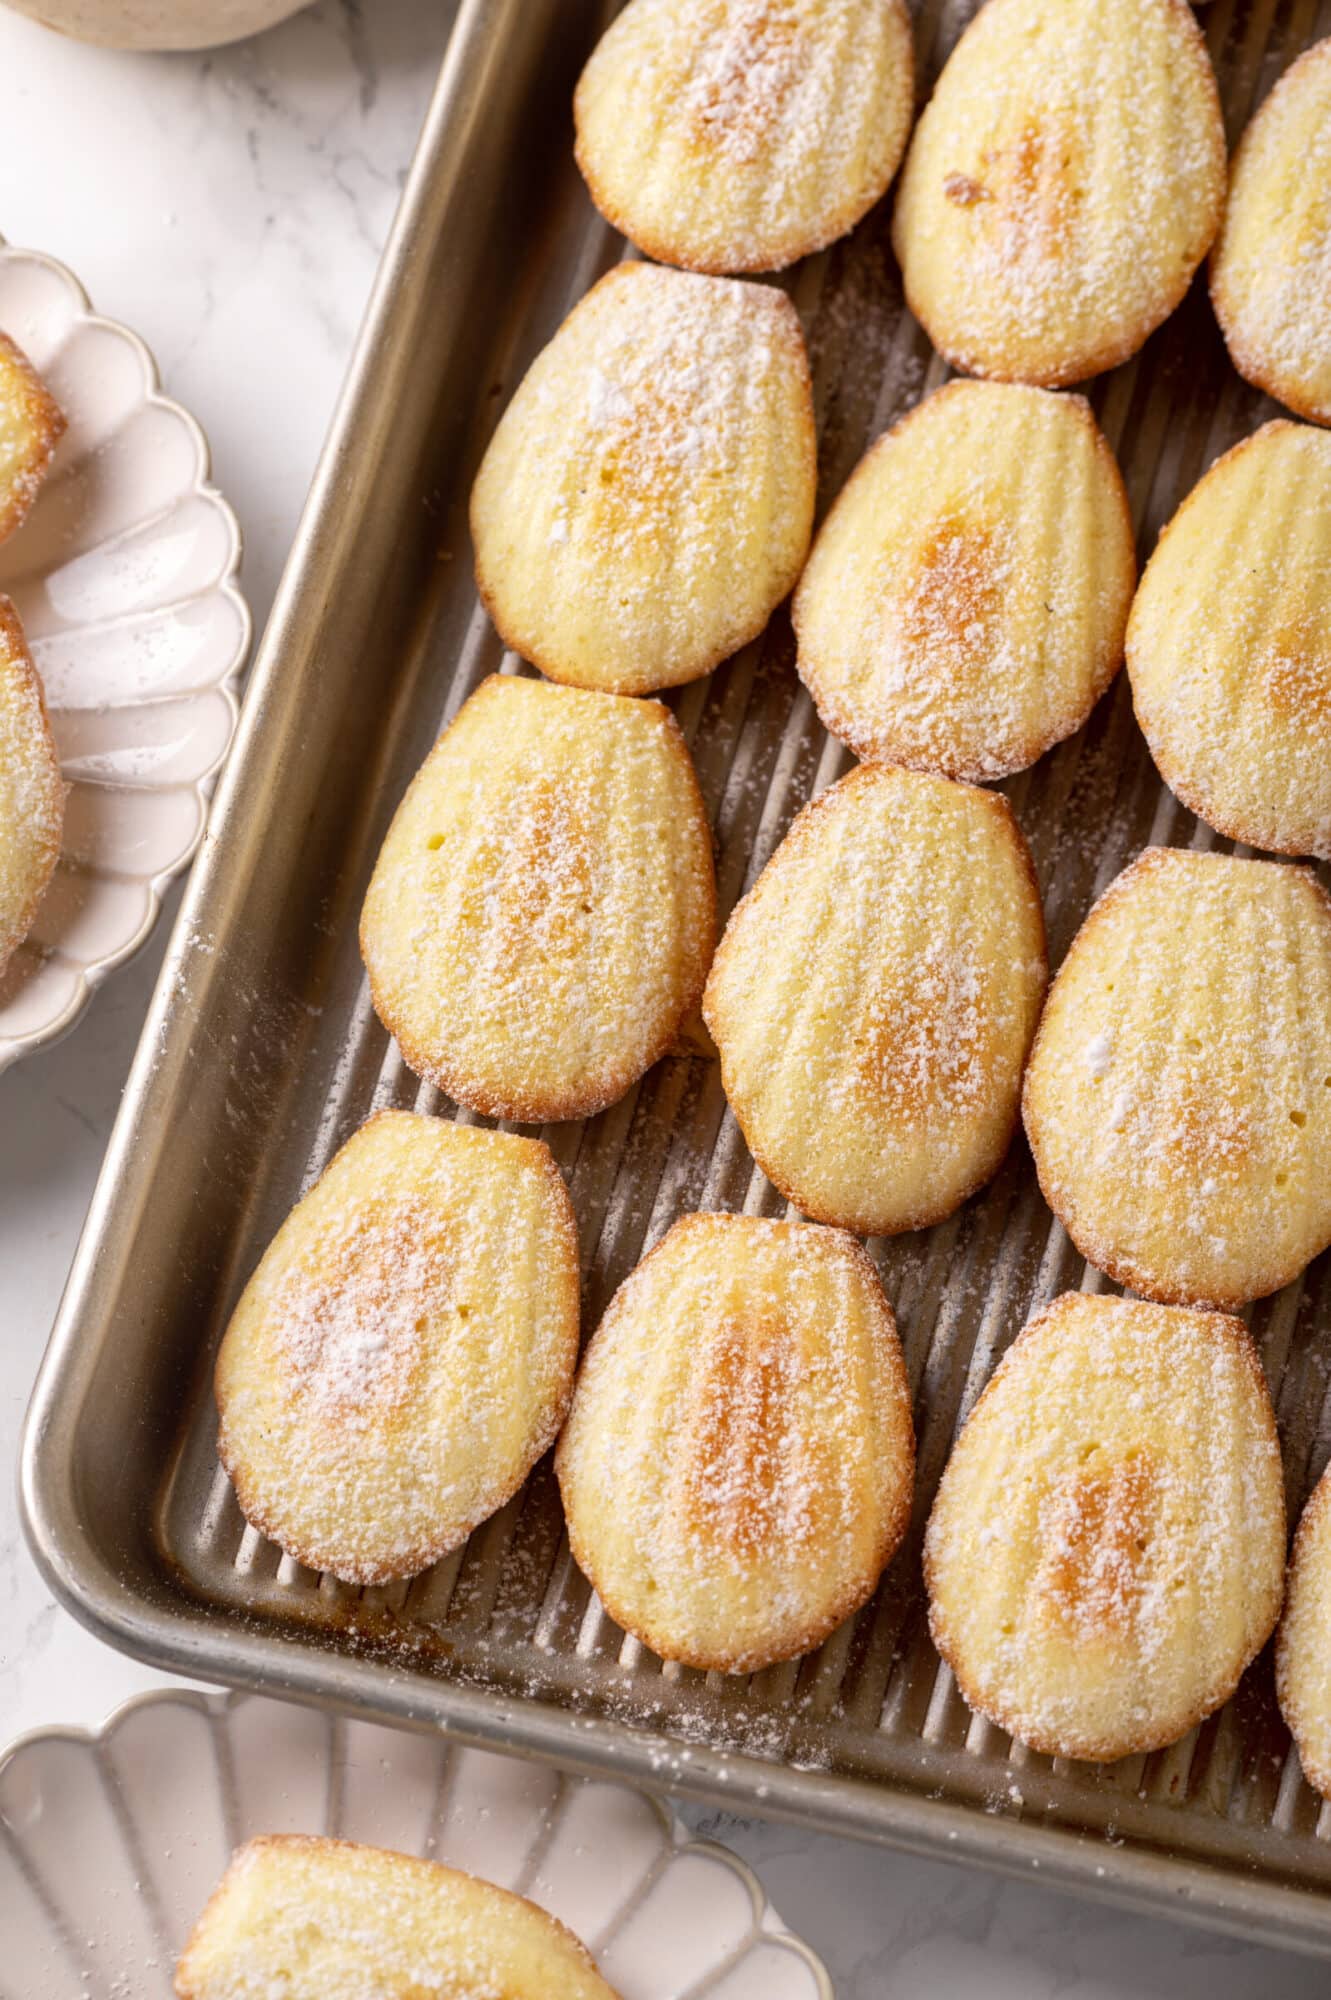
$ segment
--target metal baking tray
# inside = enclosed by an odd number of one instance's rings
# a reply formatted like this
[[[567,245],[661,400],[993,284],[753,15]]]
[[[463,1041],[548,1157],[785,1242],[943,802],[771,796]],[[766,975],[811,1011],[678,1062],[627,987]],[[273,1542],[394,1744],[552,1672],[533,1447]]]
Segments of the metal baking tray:
[[[300,1569],[246,1527],[215,1458],[210,1358],[241,1285],[282,1216],[359,1120],[384,1103],[449,1109],[410,1075],[373,1016],[356,948],[357,908],[390,813],[437,731],[486,672],[515,671],[475,599],[464,517],[470,480],[498,410],[563,314],[624,247],[592,212],[571,160],[569,96],[580,63],[613,7],[592,0],[465,0],[331,434],[269,627],[33,1400],[21,1461],[23,1508],[36,1557],[61,1600],[105,1640],[170,1670],[363,1711],[868,1839],[973,1861],[1331,1956],[1331,1814],[1302,1782],[1260,1661],[1228,1708],[1171,1750],[1103,1769],[1031,1755],[967,1711],[928,1642],[920,1580],[921,1528],[957,1423],[1028,1314],[1060,1288],[1098,1285],[1043,1206],[1021,1141],[990,1190],[935,1230],[871,1245],[900,1320],[915,1394],[921,1458],[913,1530],[873,1602],[811,1658],[740,1680],[665,1667],[609,1622],[570,1560],[549,1465],[459,1553],[408,1586],[357,1592]],[[682,1210],[780,1211],[725,1107],[716,1062],[689,1048],[660,1063],[624,1101],[590,1123],[547,1128],[580,1217],[588,1327],[631,1266]],[[723,912],[754,877],[801,803],[850,761],[821,731],[793,670],[789,626],[779,615],[761,642],[674,699],[715,824]],[[1092,898],[1145,841],[1214,844],[1156,779],[1120,681],[1082,733],[1005,787],[1033,845],[1057,963]],[[946,372],[905,310],[880,208],[849,240],[799,265],[788,282],[812,344],[824,505],[867,443]],[[1124,468],[1144,549],[1209,460],[1271,412],[1229,368],[1201,285],[1137,360],[1094,384],[1093,401]],[[1251,1316],[1278,1403],[1292,1510],[1327,1456],[1331,1257]],[[1331,8],[1296,0],[1215,0],[1204,14],[1233,138],[1284,63],[1331,23]],[[974,4],[922,0],[915,23],[926,89]]]

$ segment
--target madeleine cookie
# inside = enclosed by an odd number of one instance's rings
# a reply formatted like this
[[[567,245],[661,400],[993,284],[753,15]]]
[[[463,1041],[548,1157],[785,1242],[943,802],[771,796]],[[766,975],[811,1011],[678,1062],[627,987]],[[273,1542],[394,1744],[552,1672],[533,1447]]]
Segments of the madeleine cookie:
[[[1176,511],[1146,569],[1128,621],[1127,661],[1138,719],[1163,778],[1188,808],[1232,839],[1279,852],[1331,858],[1331,434],[1279,419],[1245,440],[1215,463]]]
[[[885,191],[901,161],[914,109],[913,45],[905,0],[632,0],[610,25],[584,70],[574,99],[578,162],[600,212],[652,258],[707,273],[778,270],[846,233]]]
[[[1281,1602],[1285,1531],[1282,1472],[1274,1418],[1261,1365],[1242,1323],[1230,1317],[1068,1292],[1030,1323],[1004,1358],[958,1438],[939,1487],[925,1541],[925,1569],[933,1639],[971,1707],[1043,1754],[1107,1761],[1170,1744],[1225,1702],[1276,1624]]]
[[[1224,224],[1212,256],[1210,282],[1213,305],[1235,367],[1248,380],[1299,414],[1321,423],[1331,423],[1331,326],[1327,325],[1331,289],[1331,216],[1324,193],[1331,180],[1331,42],[1328,38],[1305,52],[1282,77],[1245,130],[1232,162]]]
[[[282,1224],[241,1297],[218,1354],[215,1386],[220,1418],[219,1453],[247,1519],[304,1565],[362,1585],[412,1575],[453,1549],[513,1495],[559,1431],[571,1392],[580,1329],[577,1228],[554,1157],[541,1142],[400,1111],[385,1111],[359,1129]]]
[[[1282,1714],[1294,1738],[1305,1777],[1325,1797],[1331,1798],[1331,1468],[1327,1470],[1309,1500],[1297,1530],[1290,1559],[1284,1610],[1276,1650],[1277,1691]]]
[[[1041,904],[1027,847],[1006,801],[997,795],[895,767],[860,767],[805,807],[725,931],[706,989],[703,1014],[720,1052],[725,1093],[760,1168],[788,1199],[813,1218],[869,1235],[921,1228],[944,1218],[997,1171],[1016,1123],[1021,1077],[1045,989],[1047,970]]]
[[[59,856],[64,809],[65,792],[39,678],[29,656],[20,620],[9,600],[0,595],[0,973],[30,928]]]
[[[1000,778],[1025,767],[1080,726],[1117,672],[1136,572],[1133,531],[1121,473],[1086,401],[1026,387],[956,380],[915,407],[863,458],[818,534],[793,603],[799,670],[827,728],[868,761],[890,761],[971,781]]]
[[[732,1215],[698,1214],[681,1219],[617,1291],[586,1353],[556,1461],[572,1552],[614,1619],[660,1656],[701,1668],[745,1673],[810,1651],[866,1602],[904,1534],[911,1506],[915,1454],[909,1391],[893,1316],[873,1265],[858,1244],[840,1231]]]
[[[1024,1085],[1025,1121],[1043,1194],[1083,1256],[1122,1284],[1162,1303],[1237,1306],[1283,1287],[1331,1240],[1331,901],[1309,870],[1212,854],[1151,848],[1117,878],[1086,918],[1050,991]]]
[[[611,271],[581,301],[528,372],[495,431],[472,492],[471,517],[478,588],[505,642],[554,680],[615,693],[639,695],[700,677],[759,634],[797,579],[809,544],[816,482],[815,441],[809,368],[798,318],[788,298],[770,287],[701,277],[630,262]]]
[[[239,1849],[194,1930],[176,1969],[175,1993],[188,2000],[383,2000],[616,2000],[584,1946],[559,1922],[527,1899],[437,1863],[342,1840],[286,1834],[257,1837]]]
[[[55,448],[66,427],[66,418],[25,356],[9,337],[0,332],[0,542],[12,534],[26,516],[49,469]]]
[[[482,683],[428,757],[399,807],[377,863],[362,912],[361,943],[377,1010],[414,1070],[477,1111],[527,1122],[587,1117],[617,1100],[667,1049],[700,996],[715,941],[715,890],[710,829],[687,748],[672,715],[662,706],[497,675]]]
[[[1083,380],[1127,359],[1178,305],[1220,225],[1226,185],[1226,146],[1215,78],[1201,33],[1184,0],[988,0],[961,37],[916,128],[898,188],[892,235],[911,309],[947,360],[970,373],[1055,387]]]

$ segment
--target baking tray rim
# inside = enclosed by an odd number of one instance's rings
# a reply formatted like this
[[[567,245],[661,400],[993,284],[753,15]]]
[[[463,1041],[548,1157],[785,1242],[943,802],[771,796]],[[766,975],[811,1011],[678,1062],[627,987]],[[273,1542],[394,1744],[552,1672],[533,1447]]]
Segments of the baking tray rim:
[[[69,1443],[76,1405],[82,1307],[101,1252],[110,1210],[159,1069],[206,885],[225,859],[206,832],[171,937],[25,1420],[18,1466],[20,1516],[36,1566],[62,1607],[103,1642],[163,1671],[341,1711],[377,1714],[389,1722],[754,1814],[936,1858],[972,1864],[1123,1907],[1314,1955],[1331,1956],[1331,1897],[1141,1841],[1122,1846],[1092,1831],[1020,1818],[976,1803],[902,1788],[870,1776],[841,1775],[696,1743],[540,1698],[518,1698],[394,1663],[381,1670],[368,1700],[362,1661],[204,1609],[181,1591],[179,1610],[137,1596],[97,1548],[80,1519]],[[438,183],[444,142],[504,18],[506,0],[460,0],[432,100],[246,691],[239,728],[208,822],[220,822],[252,752],[268,687],[280,671],[302,577],[338,507],[337,477],[355,433],[380,343],[390,326],[428,194],[446,205],[466,172],[466,150],[456,156],[442,197]]]
[[[1244,1877],[1225,1863],[1198,1860],[1145,1843],[1119,1845],[1094,1832],[1017,1818],[967,1802],[903,1790],[870,1777],[852,1777],[775,1762],[745,1751],[713,1748],[550,1702],[477,1688],[394,1662],[384,1669],[369,1702],[361,1685],[361,1665],[319,1645],[237,1624],[221,1639],[209,1632],[210,1615],[188,1601],[184,1614],[141,1604],[81,1537],[77,1550],[47,1537],[25,1449],[22,1486],[25,1521],[34,1558],[61,1605],[101,1641],[163,1671],[351,1715],[366,1714],[404,1728],[653,1789],[746,1816],[770,1819],[936,1859],[980,1866],[1003,1876],[1311,1956],[1331,1957],[1331,1900],[1315,1890]]]

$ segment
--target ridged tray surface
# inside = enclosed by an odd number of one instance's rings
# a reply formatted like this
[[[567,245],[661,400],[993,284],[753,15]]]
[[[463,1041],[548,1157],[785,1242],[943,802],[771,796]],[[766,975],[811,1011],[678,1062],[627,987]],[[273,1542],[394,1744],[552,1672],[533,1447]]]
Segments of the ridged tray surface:
[[[109,1637],[174,1665],[243,1681],[279,1672],[294,1690],[639,1772],[845,1830],[968,1855],[1331,1952],[1331,1818],[1301,1778],[1261,1660],[1227,1709],[1174,1748],[1101,1771],[1029,1754],[968,1712],[929,1643],[920,1574],[922,1528],[956,1427],[1026,1317],[1061,1289],[1100,1286],[1043,1204],[1020,1139],[990,1190],[933,1231],[869,1245],[900,1321],[915,1398],[921,1460],[912,1530],[872,1603],[810,1659],[740,1680],[665,1667],[609,1621],[570,1558],[549,1464],[463,1550],[411,1585],[359,1593],[299,1569],[246,1527],[215,1457],[209,1359],[240,1287],[279,1220],[351,1130],[378,1105],[454,1110],[409,1073],[373,1016],[355,947],[356,913],[388,816],[432,738],[487,672],[518,671],[475,601],[464,515],[470,478],[499,408],[566,310],[625,247],[595,216],[570,160],[566,94],[606,9],[505,3],[464,12],[343,422],[298,556],[303,568],[268,640],[220,809],[219,849],[196,879],[85,1255],[28,1433],[28,1506],[38,1550],[65,1596]],[[625,1274],[679,1214],[698,1207],[782,1213],[725,1106],[717,1063],[691,1051],[660,1063],[625,1100],[589,1124],[546,1127],[580,1219],[588,1330]],[[803,802],[850,766],[797,681],[784,613],[758,644],[671,701],[694,754],[715,831],[722,915],[753,880]],[[1035,852],[1056,964],[1098,891],[1148,841],[1223,848],[1159,783],[1119,679],[1083,732],[1004,787]],[[870,440],[947,374],[905,308],[881,207],[845,242],[795,268],[788,283],[812,347],[824,510]],[[1143,553],[1208,462],[1273,412],[1230,368],[1201,283],[1138,358],[1091,386],[1092,403],[1123,466]],[[1250,1316],[1276,1396],[1292,1514],[1327,1457],[1331,1258]],[[1231,141],[1292,55],[1331,26],[1331,5],[1215,0],[1202,17],[1221,81]],[[465,155],[497,249],[477,253],[446,376],[431,376],[426,330],[448,316],[448,176]],[[923,0],[914,21],[926,89],[974,6]],[[403,452],[392,484],[373,455],[376,384],[396,383]],[[282,677],[314,687],[316,642],[336,713],[322,718]],[[128,1497],[102,1529],[87,1523],[129,1453]],[[324,595],[337,572],[341,634],[328,622]],[[303,757],[319,760],[320,790],[299,775]],[[265,805],[278,779],[297,795]]]

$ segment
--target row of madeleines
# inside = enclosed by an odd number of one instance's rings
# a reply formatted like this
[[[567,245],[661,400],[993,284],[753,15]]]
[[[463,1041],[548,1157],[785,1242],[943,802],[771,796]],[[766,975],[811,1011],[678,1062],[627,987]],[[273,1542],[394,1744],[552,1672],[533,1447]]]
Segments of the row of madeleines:
[[[818,1224],[703,1213],[679,1220],[616,1292],[578,1368],[579,1274],[575,1217],[555,1161],[541,1140],[389,1110],[359,1129],[283,1225],[243,1294],[218,1355],[219,1449],[247,1518],[305,1565],[362,1585],[419,1573],[513,1498],[552,1441],[571,1551],[615,1621],[662,1657],[704,1670],[749,1673],[813,1650],[870,1599],[912,1516],[915,1464],[911,1393],[893,1314],[869,1255],[849,1233]],[[1286,1530],[1280,1449],[1262,1366],[1242,1321],[1222,1313],[1070,1292],[1029,1321],[961,1429],[935,1499],[923,1548],[931,1632],[971,1706],[1042,1753],[1107,1760],[1168,1745],[1227,1700],[1281,1616]],[[1280,1699],[1311,1781],[1331,1795],[1331,1485],[1322,1481],[1296,1540],[1278,1655]]]
[[[1101,897],[1047,997],[1043,918],[1028,849],[1005,800],[970,783],[1017,771],[1081,725],[1127,653],[1139,715],[1169,782],[1219,830],[1282,853],[1331,855],[1326,551],[1331,545],[1331,440],[1295,423],[1272,424],[1212,469],[1172,523],[1137,592],[1129,512],[1115,461],[1084,402],[1049,391],[1125,358],[1175,305],[1219,226],[1226,173],[1213,76],[1182,0],[990,0],[954,54],[910,150],[895,225],[911,303],[946,355],[1001,382],[949,384],[873,448],[809,552],[816,468],[809,373],[797,316],[777,290],[635,263],[602,280],[535,363],[496,431],[472,498],[479,586],[504,637],[553,681],[487,680],[444,734],[397,812],[366,899],[361,937],[376,1004],[414,1069],[478,1112],[528,1122],[585,1116],[616,1101],[675,1040],[702,995],[730,1103],[760,1166],[812,1223],[706,1215],[680,1221],[615,1295],[574,1382],[579,1330],[576,1224],[554,1159],[540,1141],[388,1112],[355,1134],[276,1237],[238,1306],[219,1358],[220,1448],[246,1515],[303,1562],[360,1583],[415,1573],[507,1501],[554,1438],[572,1550],[616,1620],[666,1658],[739,1673],[806,1652],[867,1601],[906,1529],[915,1481],[910,1393],[890,1305],[854,1236],[918,1228],[948,1215],[998,1169],[1023,1102],[1042,1188],[1083,1252],[1146,1299],[1064,1296],[1025,1329],[970,1416],[940,1486],[925,1546],[932,1630],[969,1701],[1039,1750],[1104,1759],[1166,1744],[1226,1699],[1281,1613],[1285,1534],[1279,1446],[1261,1366],[1233,1307],[1285,1284],[1331,1237],[1331,903],[1304,869],[1206,854],[1149,851]],[[910,125],[910,38],[896,0],[753,8],[720,0],[633,0],[592,59],[578,94],[579,158],[599,203],[648,252],[708,272],[777,267],[849,227],[891,180]],[[803,811],[716,943],[711,835],[683,736],[649,692],[700,676],[754,636],[794,584],[799,668],[826,722],[865,762]],[[1331,1558],[1323,1487],[1299,1534],[1281,1646],[1281,1695],[1313,1782],[1331,1787]],[[1278,346],[1290,405],[1321,417],[1290,372],[1310,361],[1284,325]]]

